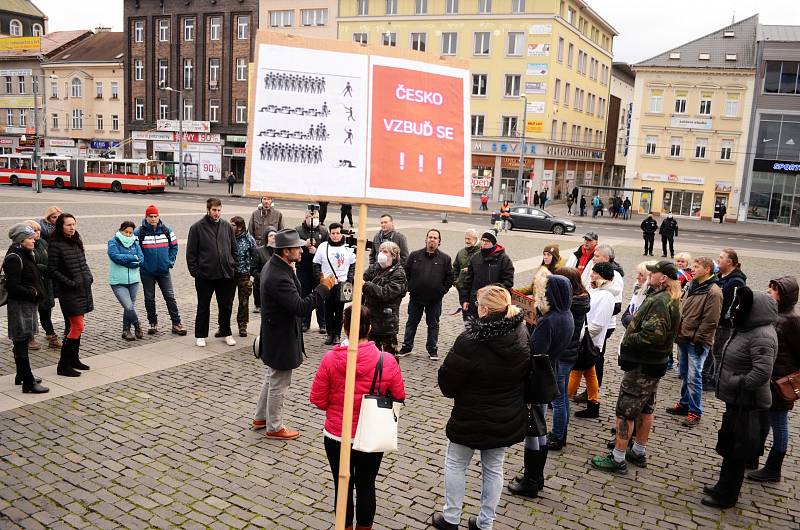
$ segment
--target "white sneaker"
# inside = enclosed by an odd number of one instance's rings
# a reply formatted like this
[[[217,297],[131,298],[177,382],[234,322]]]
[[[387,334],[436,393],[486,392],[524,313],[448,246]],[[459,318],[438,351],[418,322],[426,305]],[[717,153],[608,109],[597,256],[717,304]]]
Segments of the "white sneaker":
[[[236,342],[233,336],[228,336],[224,339],[226,343],[226,344],[230,346],[235,346],[236,344]]]
[[[199,347],[206,347],[206,342],[205,338],[197,338],[196,341],[196,346]]]

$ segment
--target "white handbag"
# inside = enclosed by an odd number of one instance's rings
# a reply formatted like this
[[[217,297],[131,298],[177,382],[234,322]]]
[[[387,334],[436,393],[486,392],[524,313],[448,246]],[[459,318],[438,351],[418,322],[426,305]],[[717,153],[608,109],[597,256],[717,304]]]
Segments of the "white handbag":
[[[402,404],[394,400],[387,391],[386,395],[381,395],[380,381],[382,376],[383,358],[385,354],[381,352],[376,368],[369,394],[365,394],[362,399],[359,418],[352,448],[357,451],[370,453],[398,451],[398,425],[399,411]]]

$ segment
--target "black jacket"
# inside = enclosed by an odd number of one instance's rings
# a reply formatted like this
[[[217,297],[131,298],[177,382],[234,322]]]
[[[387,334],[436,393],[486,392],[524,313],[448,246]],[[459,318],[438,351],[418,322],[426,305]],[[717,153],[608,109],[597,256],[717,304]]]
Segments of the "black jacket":
[[[237,267],[237,252],[238,248],[233,227],[227,222],[222,220],[215,222],[207,215],[191,226],[188,235],[186,257],[189,272],[192,277],[209,280],[226,279],[234,279]]]
[[[800,305],[798,305],[798,282],[794,276],[785,276],[774,280],[777,285],[781,300],[778,305],[778,314],[775,327],[778,339],[778,350],[772,372],[772,380],[776,380],[800,370],[800,348],[796,342],[800,334]],[[785,402],[777,396],[773,389],[772,410],[783,411],[792,409],[794,404]]]
[[[34,250],[34,257],[41,277],[45,292],[45,296],[40,299],[39,306],[46,309],[53,308],[55,304],[53,294],[53,289],[52,284],[47,273],[48,255],[48,241],[41,237],[36,243]]]
[[[654,235],[658,229],[658,224],[652,217],[648,217],[641,223],[640,227],[643,232],[643,236],[654,236]]]
[[[256,279],[260,279],[264,266],[269,262],[274,252],[273,248],[265,245],[263,246],[257,247],[251,260],[251,273]]]
[[[568,345],[562,354],[560,360],[566,363],[570,362],[574,363],[577,359],[578,350],[581,332],[586,323],[586,317],[590,308],[590,298],[587,293],[582,295],[573,295],[571,300],[570,311],[572,315],[574,325],[573,332]]]
[[[536,326],[531,336],[531,354],[548,355],[555,372],[559,361],[568,347],[574,331],[574,320],[570,312],[572,289],[568,279],[562,276],[550,275],[547,279],[544,299],[536,304],[542,314],[537,320]]]
[[[390,241],[396,243],[400,249],[400,264],[403,264],[408,257],[409,254],[407,241],[405,235],[395,230],[385,234],[379,229],[373,238],[373,245],[369,255],[369,261],[370,265],[375,264],[380,245],[386,241]]]
[[[301,286],[293,268],[277,255],[273,256],[263,270],[260,284],[261,294],[261,328],[260,355],[263,362],[275,370],[289,370],[297,368],[302,364],[305,353],[302,330],[302,317],[306,317],[329,296],[329,290],[321,283],[306,298],[301,298]]]
[[[678,226],[677,222],[674,218],[666,217],[662,222],[658,230],[662,237],[667,239],[679,236],[678,235]]]
[[[723,301],[719,323],[719,327],[725,327],[730,328],[734,326],[728,314],[734,298],[734,293],[737,288],[746,286],[747,277],[739,268],[735,268],[732,272],[725,276],[718,275],[718,284],[723,293]]]
[[[404,269],[400,264],[395,264],[385,269],[381,268],[379,264],[373,264],[364,273],[363,302],[370,311],[370,318],[373,335],[396,335],[399,330],[399,310],[400,304],[407,291],[407,281]]]
[[[453,270],[450,256],[438,249],[431,255],[425,248],[411,253],[405,263],[404,267],[408,283],[408,291],[412,299],[423,304],[440,301],[453,285]]]
[[[64,238],[52,239],[49,244],[48,255],[48,274],[52,281],[54,294],[59,300],[60,306],[65,315],[70,316],[84,315],[94,310],[93,305],[92,289],[93,277],[86,261],[85,253],[80,243],[77,231],[75,237],[68,239]]]
[[[323,226],[319,226],[313,229],[307,226],[304,223],[296,227],[301,240],[305,242],[306,240],[313,239],[315,248],[319,248],[320,244],[328,239],[328,230]],[[305,275],[310,278],[313,272],[313,263],[314,255],[308,250],[308,246],[304,245],[302,249],[301,261],[295,265],[299,276]]]
[[[525,438],[527,423],[527,408],[524,403],[524,380],[528,370],[530,350],[528,333],[521,314],[511,318],[492,316],[468,321],[466,331],[459,336],[438,371],[438,383],[443,395],[454,399],[454,405],[446,429],[447,436],[450,441],[475,449],[487,449],[512,446]]]
[[[43,282],[36,263],[33,251],[29,251],[13,244],[8,250],[3,263],[3,272],[5,273],[8,292],[8,299],[22,302],[39,303],[47,296]]]
[[[499,284],[508,289],[512,289],[514,282],[514,265],[502,246],[497,244],[491,253],[484,255],[483,250],[477,252],[471,257],[468,269],[464,276],[463,286],[460,292],[460,299],[470,302],[469,310],[471,314],[476,315],[477,308],[476,304],[477,292],[480,288],[493,284]]]

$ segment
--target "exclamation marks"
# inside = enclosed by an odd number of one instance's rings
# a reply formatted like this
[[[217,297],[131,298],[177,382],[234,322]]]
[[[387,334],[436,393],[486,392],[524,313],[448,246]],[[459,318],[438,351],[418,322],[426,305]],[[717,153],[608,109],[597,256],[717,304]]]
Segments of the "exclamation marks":
[[[443,157],[439,156],[437,158],[437,173],[438,175],[442,175],[443,167]]]
[[[400,152],[399,157],[400,170],[403,171],[405,170],[405,154],[404,152]]]
[[[422,173],[424,169],[424,155],[420,154],[418,157],[418,169],[420,173]]]

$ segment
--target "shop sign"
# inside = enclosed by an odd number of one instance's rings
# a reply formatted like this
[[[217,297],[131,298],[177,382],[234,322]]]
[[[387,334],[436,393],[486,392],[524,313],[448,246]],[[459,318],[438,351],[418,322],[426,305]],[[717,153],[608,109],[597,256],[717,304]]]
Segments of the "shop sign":
[[[542,81],[540,82],[525,82],[525,94],[546,94],[546,82]]]
[[[71,139],[50,139],[49,142],[50,146],[55,147],[75,147],[75,141]]]
[[[107,149],[118,148],[120,145],[119,141],[91,140],[90,145],[91,149]]]
[[[532,114],[544,114],[545,110],[545,102],[529,102],[527,105],[527,113]]]
[[[216,133],[183,132],[183,136],[184,142],[197,143],[208,143],[217,144],[221,143],[221,139],[220,134]],[[179,133],[174,133],[173,140],[177,142],[180,135]]]
[[[182,124],[179,120],[157,120],[157,131],[172,131],[177,132],[182,128],[183,132],[210,132],[210,121],[205,121],[183,120]]]
[[[733,188],[733,183],[729,181],[715,181],[715,191],[718,192],[730,193]]]
[[[473,177],[471,180],[471,184],[472,188],[487,188],[491,186],[491,178],[477,178]]]
[[[11,134],[35,134],[35,129],[31,128],[11,126],[7,126],[5,129],[5,132]]]
[[[472,155],[472,167],[486,167],[493,168],[495,163],[495,156],[476,155]]]
[[[526,133],[540,133],[544,131],[544,121],[540,120],[532,120],[528,119],[526,122]]]
[[[32,69],[0,69],[0,76],[9,76],[13,77],[24,76],[32,76]]]
[[[550,43],[529,43],[527,47],[527,56],[549,56],[550,48]]]
[[[491,142],[475,141],[473,144],[473,152],[487,152],[498,153],[519,154],[521,147],[521,142],[510,143],[500,142]],[[525,154],[529,154],[533,155],[537,154],[537,144],[526,142],[524,150]]]
[[[0,96],[0,108],[25,108],[23,109],[32,108],[35,106],[35,101],[33,96]]]
[[[542,24],[540,25],[531,25],[529,28],[529,35],[547,35],[551,34],[552,30],[552,24]]]
[[[145,151],[147,150],[147,146],[146,142],[142,141],[135,141],[133,142],[132,143],[133,149],[137,151]]]
[[[526,71],[526,75],[531,76],[547,76],[549,68],[548,64],[544,63],[527,63]]]
[[[236,143],[246,143],[247,139],[247,137],[246,136],[234,135],[228,135],[226,136],[226,140],[227,142]]]
[[[516,157],[502,157],[502,167],[508,169],[518,169],[520,165],[520,160]],[[525,158],[523,167],[526,169],[533,169],[534,159],[529,158]]]
[[[13,139],[9,138],[0,138],[0,145],[13,145],[14,142]]]
[[[235,148],[231,147],[223,147],[223,156],[239,158],[246,158],[246,148],[242,148],[238,147]]]
[[[645,173],[640,175],[640,180],[645,181],[673,183],[685,184],[704,185],[704,177],[668,174],[657,174]]]
[[[795,174],[800,173],[800,163],[796,161],[782,161],[755,159],[753,166],[753,170],[756,171],[767,172],[786,173]]]
[[[130,134],[132,138],[137,140],[160,141],[165,141],[170,142],[174,140],[175,134],[168,132],[144,131],[134,131]]]
[[[584,149],[572,147],[548,146],[545,153],[550,156],[572,158],[596,159],[598,160],[603,159],[603,151],[595,151],[588,149]]]
[[[0,51],[40,50],[41,46],[41,36],[26,36],[24,37],[12,37],[0,38]],[[29,73],[26,75],[30,75],[30,69]]]
[[[554,174],[554,170],[544,170],[543,173],[542,177],[543,181],[553,181]]]
[[[694,118],[678,116],[673,116],[671,119],[671,126],[675,128],[710,130],[712,129],[712,120],[709,118]]]

